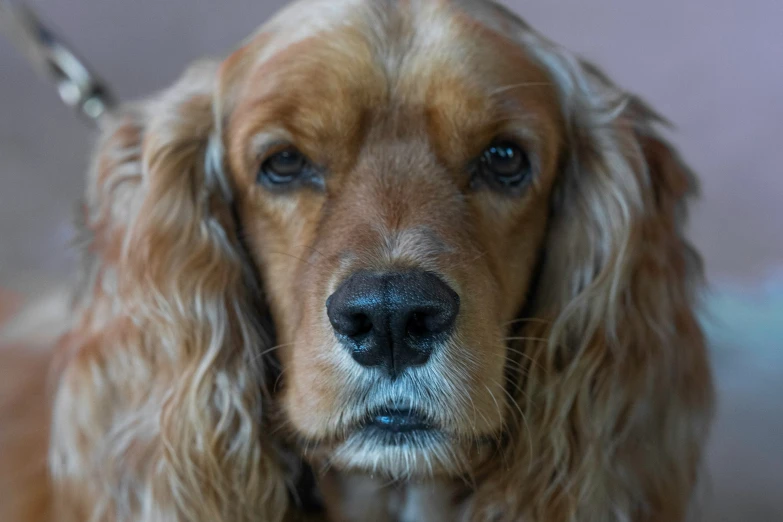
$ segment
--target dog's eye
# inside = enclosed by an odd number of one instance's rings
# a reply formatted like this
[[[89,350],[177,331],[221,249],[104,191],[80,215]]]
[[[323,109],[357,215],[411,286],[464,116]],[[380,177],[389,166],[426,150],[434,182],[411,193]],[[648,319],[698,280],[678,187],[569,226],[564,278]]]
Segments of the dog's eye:
[[[527,180],[531,172],[531,162],[527,153],[514,143],[507,141],[497,141],[484,150],[480,159],[482,174],[491,182],[498,184],[502,187],[517,187]]]
[[[272,186],[277,186],[289,184],[303,177],[310,169],[310,164],[307,158],[295,148],[288,148],[277,153],[271,156],[263,162],[259,170],[258,179],[261,183]]]

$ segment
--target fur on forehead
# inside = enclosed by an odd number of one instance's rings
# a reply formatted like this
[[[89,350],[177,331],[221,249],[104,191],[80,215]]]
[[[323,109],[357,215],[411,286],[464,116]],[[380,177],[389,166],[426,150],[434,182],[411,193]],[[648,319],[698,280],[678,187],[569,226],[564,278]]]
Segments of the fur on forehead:
[[[494,122],[509,121],[508,104],[495,95],[522,84],[550,85],[550,75],[527,46],[520,46],[520,34],[528,34],[524,24],[516,18],[506,19],[503,8],[491,2],[458,0],[304,0],[288,6],[266,24],[222,64],[215,96],[216,135],[224,137],[223,128],[238,107],[249,108],[262,98],[273,92],[305,100],[320,100],[329,85],[330,96],[348,96],[355,111],[385,105],[384,100],[395,100],[412,106],[449,107],[445,112],[436,110],[446,127],[440,127],[446,134],[475,144],[483,140]],[[560,112],[554,91],[547,89],[526,90],[524,100],[514,98],[513,103],[527,121],[512,133],[531,136],[550,134],[551,126],[540,121]],[[336,119],[342,106],[331,102],[309,116],[309,124],[329,121],[331,112]],[[297,80],[302,74],[319,76],[318,85]],[[402,117],[401,108],[393,102],[389,107]],[[336,129],[337,121],[333,119],[325,128]],[[348,122],[351,118],[342,111],[341,121]],[[299,102],[293,104],[301,114]],[[252,127],[251,119],[243,118]]]
[[[447,13],[452,12],[449,8],[453,2],[441,0],[301,0],[293,3],[281,11],[261,28],[255,36],[271,33],[275,35],[258,58],[262,61],[286,47],[323,32],[338,30],[357,30],[369,33],[376,32],[375,36],[381,39],[392,26],[400,29],[406,26],[410,36],[427,39],[431,42],[442,36],[439,32],[447,30],[449,26]]]
[[[222,82],[217,94],[229,95],[227,87],[243,73],[258,67],[286,49],[306,40],[328,33],[341,32],[361,35],[370,45],[377,42],[373,50],[386,60],[386,67],[398,72],[402,64],[399,56],[394,56],[395,48],[385,49],[395,40],[405,44],[407,56],[431,56],[434,50],[442,58],[457,63],[470,49],[465,46],[471,40],[464,38],[466,28],[481,28],[488,29],[512,41],[520,42],[525,34],[536,40],[540,37],[530,31],[525,23],[501,6],[491,1],[479,0],[298,0],[288,5],[244,41],[238,50],[225,61],[221,70]]]

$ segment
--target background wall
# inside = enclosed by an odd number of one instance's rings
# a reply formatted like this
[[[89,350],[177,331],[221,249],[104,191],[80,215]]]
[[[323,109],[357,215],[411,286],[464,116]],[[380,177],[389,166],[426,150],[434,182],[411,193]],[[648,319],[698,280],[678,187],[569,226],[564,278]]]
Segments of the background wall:
[[[710,450],[711,481],[707,488],[701,518],[707,521],[783,521],[783,371],[783,155],[783,62],[782,3],[778,0],[590,0],[518,0],[505,2],[545,34],[601,65],[618,83],[640,94],[678,126],[674,139],[702,179],[703,197],[692,214],[691,236],[704,254],[712,287],[704,320],[712,339],[721,403]],[[93,136],[58,100],[51,86],[34,75],[7,41],[0,39],[0,287],[31,294],[72,273],[75,255],[68,244],[72,236],[71,211],[83,188],[82,178]],[[222,56],[285,2],[278,0],[228,0],[220,4],[203,0],[134,0],[39,0],[32,3],[112,85],[121,100],[142,97],[171,83],[191,60],[204,55]]]

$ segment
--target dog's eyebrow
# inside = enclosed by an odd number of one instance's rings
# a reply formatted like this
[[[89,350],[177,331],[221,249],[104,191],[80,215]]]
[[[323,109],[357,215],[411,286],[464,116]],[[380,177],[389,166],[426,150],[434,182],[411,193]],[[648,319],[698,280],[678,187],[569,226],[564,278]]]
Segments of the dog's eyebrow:
[[[290,133],[282,128],[271,129],[255,135],[250,141],[250,156],[255,159],[259,159],[267,156],[269,152],[277,148],[289,146],[293,145],[294,140]]]

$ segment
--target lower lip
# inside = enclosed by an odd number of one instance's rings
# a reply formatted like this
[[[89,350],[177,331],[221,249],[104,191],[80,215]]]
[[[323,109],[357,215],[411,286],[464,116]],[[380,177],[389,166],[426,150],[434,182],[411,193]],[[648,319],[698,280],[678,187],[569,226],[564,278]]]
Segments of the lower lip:
[[[420,431],[426,431],[432,429],[432,425],[428,423],[423,416],[414,411],[405,409],[389,409],[372,416],[366,427],[390,433],[408,433]]]

